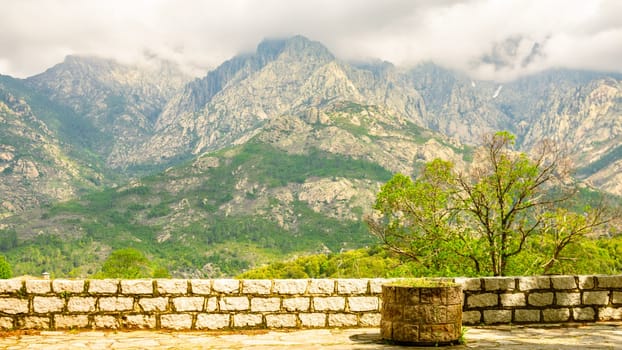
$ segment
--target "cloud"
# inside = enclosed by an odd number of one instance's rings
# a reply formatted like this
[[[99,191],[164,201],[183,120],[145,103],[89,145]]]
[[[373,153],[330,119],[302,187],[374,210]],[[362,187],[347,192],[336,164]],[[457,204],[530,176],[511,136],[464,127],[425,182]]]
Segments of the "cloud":
[[[2,0],[0,16],[0,73],[23,77],[39,73],[62,60],[68,54],[95,55],[114,58],[123,62],[139,62],[148,57],[159,57],[177,62],[195,75],[204,75],[206,71],[238,53],[252,51],[264,37],[283,37],[300,34],[321,42],[342,59],[384,59],[403,66],[412,66],[425,61],[432,61],[447,67],[464,71],[478,78],[504,80],[553,67],[622,71],[622,2],[615,0],[590,1],[580,0],[466,0],[462,1],[386,0],[308,0],[241,0],[213,1],[191,0],[113,0],[101,1],[79,0]]]

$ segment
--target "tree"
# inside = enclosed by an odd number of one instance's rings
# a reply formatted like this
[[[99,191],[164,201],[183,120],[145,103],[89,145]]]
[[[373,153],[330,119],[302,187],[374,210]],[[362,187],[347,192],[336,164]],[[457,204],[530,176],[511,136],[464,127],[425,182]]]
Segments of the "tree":
[[[12,270],[10,265],[8,261],[6,260],[4,256],[0,255],[0,279],[8,279],[12,277]]]
[[[96,277],[105,278],[123,278],[130,279],[156,277],[164,277],[169,276],[168,271],[161,267],[154,267],[150,261],[145,256],[142,252],[134,248],[126,248],[113,251],[103,264],[101,271]]]
[[[386,248],[418,262],[434,271],[448,265],[455,256],[470,262],[474,273],[501,276],[506,274],[510,260],[521,253],[530,239],[537,235],[559,235],[558,239],[554,240],[551,259],[542,266],[547,272],[558,258],[565,247],[608,221],[601,210],[586,212],[586,220],[579,220],[574,216],[569,227],[570,212],[553,214],[558,206],[572,197],[575,192],[569,184],[569,164],[552,142],[543,142],[534,150],[533,157],[513,150],[514,136],[506,131],[485,136],[483,144],[467,171],[458,172],[452,163],[438,159],[426,164],[418,178],[414,180],[398,173],[382,188],[375,202],[376,216],[368,216],[366,220],[373,234],[380,238]]]

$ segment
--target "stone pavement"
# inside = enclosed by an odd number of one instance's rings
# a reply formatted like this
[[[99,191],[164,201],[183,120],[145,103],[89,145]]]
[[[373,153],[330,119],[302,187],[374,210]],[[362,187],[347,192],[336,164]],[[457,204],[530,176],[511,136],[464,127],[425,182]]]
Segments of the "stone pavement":
[[[300,350],[323,349],[401,349],[406,348],[384,343],[380,340],[378,328],[360,328],[358,329],[327,329],[284,331],[188,332],[138,331],[53,331],[9,332],[0,333],[0,349],[39,349],[44,350],[77,349],[185,349],[292,349]],[[466,345],[448,347],[448,349],[511,349],[516,350],[539,349],[622,349],[622,323],[600,323],[581,326],[541,326],[535,327],[513,326],[489,327],[469,327],[466,331]],[[413,350],[421,347],[408,347]]]

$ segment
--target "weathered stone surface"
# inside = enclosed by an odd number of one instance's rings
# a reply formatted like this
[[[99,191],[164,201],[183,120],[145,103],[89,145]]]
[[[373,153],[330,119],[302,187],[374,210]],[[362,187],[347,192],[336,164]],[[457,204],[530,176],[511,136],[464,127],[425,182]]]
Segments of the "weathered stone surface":
[[[612,303],[615,304],[622,304],[622,292],[620,292],[614,291],[612,294]]]
[[[202,311],[205,300],[204,297],[177,297],[172,299],[175,310],[179,312],[190,311]]]
[[[326,326],[326,320],[327,316],[323,313],[302,313],[298,315],[302,326],[303,327],[313,328],[324,327]]]
[[[551,276],[551,281],[553,288],[557,290],[561,290],[576,289],[577,287],[574,276]]]
[[[118,290],[119,280],[106,279],[102,280],[88,280],[89,285],[88,290],[89,293],[98,294],[112,294],[117,293]]]
[[[73,293],[80,293],[84,292],[84,280],[53,280],[52,283],[53,292],[58,293],[66,292]]]
[[[242,283],[242,292],[246,294],[250,294],[265,295],[270,294],[272,286],[272,280],[243,280]]]
[[[151,315],[129,315],[125,317],[123,323],[124,327],[132,328],[147,329],[152,329],[156,328],[156,320],[155,316]]]
[[[313,300],[313,307],[315,311],[345,311],[345,297],[314,297]]]
[[[175,294],[186,294],[188,291],[188,281],[184,279],[156,279],[157,291],[160,294],[168,295]]]
[[[615,276],[596,276],[598,289],[599,288],[604,288],[608,289],[617,288],[622,288],[622,275],[617,275]]]
[[[22,329],[50,329],[50,317],[31,316],[27,316],[18,320],[18,327]]]
[[[290,312],[295,311],[302,311],[304,312],[309,311],[310,305],[310,298],[306,297],[296,297],[294,298],[289,298],[283,299],[283,308],[288,311]]]
[[[512,318],[512,310],[484,310],[483,313],[484,319],[484,323],[488,324],[507,323],[511,322]]]
[[[360,322],[359,326],[364,327],[378,327],[380,326],[381,318],[381,314],[376,312],[377,313],[367,313],[360,315],[359,322]]]
[[[12,318],[8,317],[0,317],[0,330],[12,330],[14,327],[14,323]]]
[[[35,313],[41,313],[58,312],[62,311],[65,304],[65,300],[58,297],[47,297],[35,296],[33,299],[33,308]]]
[[[240,289],[240,281],[232,279],[218,279],[213,281],[212,288],[214,292],[228,294],[238,293]]]
[[[464,311],[463,314],[462,319],[464,324],[471,325],[476,325],[480,323],[481,321],[481,312],[479,311]]]
[[[189,314],[165,314],[160,316],[160,322],[161,328],[179,330],[186,330],[191,329],[192,325],[192,316]]]
[[[562,308],[564,309],[546,309],[542,311],[543,319],[544,322],[561,322],[568,321],[570,317],[570,309]]]
[[[525,294],[523,293],[515,293],[513,294],[502,294],[500,295],[501,305],[507,307],[511,307],[524,306],[526,305],[526,301]]]
[[[335,314],[328,314],[328,327],[350,327],[357,326],[357,316],[353,314],[348,314],[339,313]]]
[[[381,294],[382,292],[382,285],[389,282],[391,280],[385,279],[370,279],[369,283],[370,293],[375,294]]]
[[[583,304],[586,305],[607,305],[609,300],[608,296],[609,292],[605,291],[585,291],[587,292],[583,292]]]
[[[598,320],[602,321],[621,320],[622,320],[622,307],[606,307],[602,308],[599,308],[598,313]]]
[[[100,311],[127,311],[133,309],[133,298],[129,297],[103,297],[99,299],[99,303],[98,301]]]
[[[168,307],[168,301],[169,301],[167,297],[156,297],[152,298],[148,297],[146,298],[140,298],[138,302],[140,306],[145,312],[162,311],[166,311]]]
[[[96,298],[92,297],[70,297],[67,302],[67,308],[68,312],[91,312],[95,311]]]
[[[540,320],[540,310],[524,309],[517,309],[515,310],[514,321],[517,322],[539,322]]]
[[[210,294],[211,290],[211,280],[206,280],[194,279],[190,281],[190,282],[193,294],[197,294],[204,295]]]
[[[296,294],[305,294],[308,284],[308,280],[274,280],[274,293],[279,294],[293,295]]]
[[[486,278],[482,278],[484,286],[484,290],[489,291],[498,291],[496,290],[513,291],[515,288],[515,279],[511,277],[488,277]]]
[[[107,315],[95,315],[94,318],[94,324],[96,328],[115,329],[119,328],[119,323],[117,319],[115,317]]]
[[[153,280],[121,280],[121,290],[122,294],[153,294],[154,289],[153,286]]]
[[[328,279],[312,279],[309,283],[309,288],[308,292],[311,294],[329,295],[333,293],[335,289],[335,281]]]
[[[269,328],[292,328],[297,326],[297,319],[295,314],[271,314],[265,316],[266,320],[266,326]]]
[[[556,294],[555,292],[556,298],[556,303],[557,305],[568,306],[576,306],[581,304],[581,294],[578,292],[573,292],[567,293],[561,292],[557,292]]]
[[[0,312],[8,314],[23,314],[28,313],[28,300],[24,299],[10,298],[0,298]]]
[[[10,293],[14,293],[20,291],[23,285],[23,281],[18,279],[0,279],[0,294]]]
[[[552,293],[548,293],[544,292],[546,293],[530,293],[528,297],[528,304],[532,306],[543,306],[552,305],[553,301],[554,294]]]
[[[348,302],[350,311],[354,312],[369,311],[378,311],[379,307],[379,299],[376,297],[349,297]]]
[[[482,290],[482,283],[480,278],[456,278],[454,282],[461,286],[462,290],[467,291],[478,291]]]
[[[251,298],[251,306],[250,308],[251,312],[274,312],[280,310],[281,298]]]
[[[26,291],[27,293],[36,294],[46,294],[51,292],[52,290],[51,285],[51,281],[49,280],[27,280],[25,281]]]
[[[593,276],[578,276],[578,280],[579,288],[582,289],[593,289],[595,285],[595,281]]]
[[[233,327],[238,328],[249,327],[253,327],[261,325],[263,321],[261,314],[233,314]]]
[[[486,294],[470,295],[467,298],[467,305],[469,308],[482,307],[486,307],[498,305],[498,299],[499,299],[497,294],[489,293],[484,293]]]
[[[210,297],[212,298],[208,298],[207,301],[205,309],[206,312],[212,312],[217,310],[218,308],[218,298],[216,297]]]
[[[337,279],[337,291],[339,294],[352,295],[362,294],[366,294],[368,290],[368,279]]]
[[[574,308],[572,309],[573,315],[574,320],[579,321],[594,321],[595,319],[595,311],[593,308],[589,307],[581,307],[579,308]]]
[[[214,330],[228,328],[230,325],[230,314],[197,314],[196,327],[198,329],[207,329]]]
[[[240,311],[249,309],[249,301],[247,297],[223,297],[220,301],[219,305],[221,311]]]
[[[528,277],[522,277],[518,278],[518,286],[520,291],[528,291],[538,289],[549,289],[551,285],[550,282],[550,277],[546,276],[532,276]]]

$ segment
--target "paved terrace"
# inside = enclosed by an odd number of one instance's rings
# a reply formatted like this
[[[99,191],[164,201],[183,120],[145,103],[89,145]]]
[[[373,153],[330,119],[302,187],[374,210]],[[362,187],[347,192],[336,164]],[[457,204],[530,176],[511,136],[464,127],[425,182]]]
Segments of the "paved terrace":
[[[0,333],[0,349],[39,349],[43,350],[78,349],[242,349],[344,349],[402,349],[407,348],[381,342],[378,328],[357,328],[355,329],[323,329],[288,331],[272,331],[268,330],[207,332],[121,331],[21,331]],[[598,323],[555,326],[557,325],[478,327],[468,327],[466,333],[467,344],[447,348],[450,349],[508,349],[512,350],[543,349],[622,349],[622,322]],[[408,349],[425,349],[420,347],[408,347]]]

